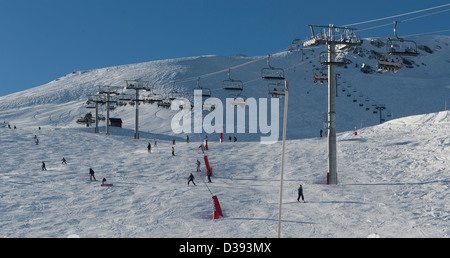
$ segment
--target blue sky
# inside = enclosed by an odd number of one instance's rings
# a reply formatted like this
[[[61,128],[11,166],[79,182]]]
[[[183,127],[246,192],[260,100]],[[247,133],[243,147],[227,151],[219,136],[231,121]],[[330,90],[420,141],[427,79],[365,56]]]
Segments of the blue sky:
[[[411,1],[375,0],[371,1],[351,0],[329,1],[273,0],[71,0],[0,0],[0,96],[39,86],[74,71],[91,69],[156,60],[211,54],[229,56],[239,54],[245,54],[251,56],[272,53],[289,46],[293,38],[305,38],[311,35],[307,24],[327,25],[332,24],[339,26],[399,14],[446,4],[450,1],[426,0]],[[399,35],[405,35],[450,29],[450,12],[448,12],[401,24]],[[360,37],[392,36],[392,27],[386,27],[361,33]],[[356,26],[361,29],[380,24],[392,22],[387,20],[382,22]],[[441,34],[450,35],[449,31]]]

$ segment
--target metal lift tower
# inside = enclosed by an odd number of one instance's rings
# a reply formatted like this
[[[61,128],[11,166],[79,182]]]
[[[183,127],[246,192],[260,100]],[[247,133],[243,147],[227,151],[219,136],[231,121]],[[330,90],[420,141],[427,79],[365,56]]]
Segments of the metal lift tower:
[[[135,99],[134,97],[135,105],[135,130],[134,137],[135,139],[139,139],[139,104],[144,101],[143,99],[139,99],[139,91],[141,90],[150,91],[151,89],[149,86],[149,81],[131,80],[126,80],[126,89],[130,89],[135,90]]]
[[[312,37],[303,43],[304,47],[312,46],[327,45],[327,59],[321,60],[322,65],[328,65],[328,165],[327,184],[337,184],[337,154],[336,131],[336,120],[335,122],[336,114],[335,101],[336,95],[336,77],[335,66],[341,66],[346,64],[345,59],[337,59],[337,45],[343,45],[347,46],[356,45],[361,45],[362,41],[357,39],[353,32],[357,29],[350,28],[336,27],[333,25],[326,26],[312,25],[308,25],[311,29]],[[318,34],[316,34],[317,30],[320,30]]]

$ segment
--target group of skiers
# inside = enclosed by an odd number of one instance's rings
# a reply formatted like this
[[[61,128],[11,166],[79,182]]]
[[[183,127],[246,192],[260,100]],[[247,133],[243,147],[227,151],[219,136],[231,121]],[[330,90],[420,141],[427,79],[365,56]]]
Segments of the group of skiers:
[[[95,180],[93,181],[97,181],[97,179],[96,179],[94,170],[91,168],[89,169],[90,181]],[[47,171],[46,165],[44,161],[43,160],[41,167],[42,171]],[[67,165],[67,161],[64,156],[61,161],[61,164],[66,165]],[[102,183],[103,185],[107,181],[106,178],[103,178]]]
[[[300,197],[304,203],[305,201],[304,202],[303,188],[301,184],[298,189],[298,195],[297,200],[299,203]],[[89,173],[90,177],[89,180],[92,181],[92,180],[97,181],[96,177],[95,176],[95,171],[91,168],[89,169]],[[193,174],[194,173],[190,173],[187,184],[189,186],[191,182],[195,186],[196,186],[195,181],[194,183],[195,178]],[[196,172],[201,172],[201,163],[197,158],[196,163]],[[207,170],[207,174],[208,182],[211,183],[211,179],[212,173],[208,168]],[[46,171],[47,170],[45,162],[43,160],[42,165],[42,171]],[[66,165],[67,161],[64,156],[61,161],[61,164]],[[151,145],[149,141],[148,144],[148,152],[151,152]],[[175,156],[175,151],[173,146],[172,147],[172,156]],[[103,186],[106,182],[106,178],[103,178],[102,183]],[[155,141],[153,146],[157,146],[157,142]],[[188,144],[189,142],[189,137],[188,135],[187,142]],[[173,144],[174,146],[175,144],[175,140],[173,140]],[[231,136],[229,137],[230,141],[231,141]]]

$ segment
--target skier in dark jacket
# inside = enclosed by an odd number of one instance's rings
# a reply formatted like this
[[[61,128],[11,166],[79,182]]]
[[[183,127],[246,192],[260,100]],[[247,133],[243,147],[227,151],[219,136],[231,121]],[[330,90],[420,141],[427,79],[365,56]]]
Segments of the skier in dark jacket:
[[[47,170],[46,167],[45,163],[43,161],[42,164],[42,171],[46,171]]]
[[[189,177],[188,178],[188,186],[191,181],[194,185],[196,185],[194,181],[195,178],[194,177],[192,173],[191,173]]]
[[[196,161],[197,167],[197,172],[201,172],[200,166],[201,164],[199,160],[197,158],[197,163]]]
[[[297,201],[299,202],[301,196],[303,202],[304,202],[303,189],[301,184],[298,189],[298,196]]]
[[[207,172],[207,176],[209,184],[210,183],[213,182],[211,180],[211,176],[212,174],[210,170],[208,168]]]

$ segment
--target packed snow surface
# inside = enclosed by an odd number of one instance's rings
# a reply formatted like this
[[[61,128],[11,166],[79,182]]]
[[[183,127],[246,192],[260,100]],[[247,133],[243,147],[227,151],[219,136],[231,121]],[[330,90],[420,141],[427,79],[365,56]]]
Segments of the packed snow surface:
[[[84,71],[76,71],[47,84],[0,98],[0,143],[2,147],[0,177],[0,237],[277,237],[281,157],[281,142],[269,145],[259,143],[259,134],[224,133],[224,143],[219,143],[219,133],[208,134],[209,148],[206,154],[213,169],[212,183],[206,183],[203,155],[198,147],[205,135],[190,134],[190,143],[186,143],[186,134],[174,134],[171,129],[171,120],[176,112],[159,108],[155,105],[140,105],[141,136],[139,140],[133,139],[134,121],[134,107],[117,108],[110,116],[123,118],[123,128],[111,128],[111,135],[105,135],[105,124],[101,123],[99,134],[74,122],[87,112],[85,103],[88,94],[96,93],[99,85],[123,85],[126,79],[150,80],[157,91],[165,94],[172,89],[172,81],[188,81],[178,87],[189,93],[197,86],[196,77],[248,62],[253,63],[231,71],[231,77],[244,81],[246,97],[267,98],[267,83],[257,79],[266,62],[262,57],[237,57],[204,56],[159,61]],[[319,138],[319,130],[323,128],[322,114],[327,112],[326,86],[313,84],[311,79],[320,49],[306,49],[302,60],[299,52],[276,54],[271,59],[271,65],[285,68],[290,85],[287,150],[282,215],[282,237],[450,237],[449,175],[450,163],[450,111],[442,111],[450,100],[449,37],[428,36],[417,40],[421,54],[396,74],[386,72],[363,74],[360,69],[363,62],[375,68],[377,52],[384,52],[368,39],[361,47],[348,51],[347,55],[354,63],[340,69],[337,104],[338,152],[338,185],[326,185],[327,155],[327,137]],[[228,77],[226,72],[200,79],[200,84],[211,89],[214,96],[223,100],[230,95],[221,89],[221,82]],[[218,197],[225,217],[212,221],[213,205],[210,191]],[[379,125],[379,114],[373,114],[373,104],[385,104],[384,118],[389,121]],[[306,203],[297,202],[297,189],[302,184]],[[196,186],[186,184],[190,173],[194,173]],[[89,168],[93,168],[97,181],[89,181]],[[202,162],[202,173],[195,172],[197,159]],[[115,186],[100,187],[103,177]],[[237,136],[238,142],[228,142],[228,136]],[[147,152],[148,142],[152,143],[152,153]],[[47,170],[41,171],[41,163],[46,162]],[[282,115],[284,100],[280,99],[280,111]],[[62,157],[67,159],[68,165],[61,164]],[[176,156],[170,154],[173,145]],[[35,134],[40,142],[35,144]]]
[[[1,237],[67,237],[75,234],[81,237],[276,237],[277,229],[281,144],[265,145],[255,142],[230,142],[218,143],[217,138],[210,140],[208,155],[214,174],[211,183],[206,183],[219,200],[225,217],[218,220],[212,220],[213,205],[211,195],[205,186],[205,168],[202,164],[203,173],[194,172],[196,159],[203,160],[197,142],[176,141],[176,156],[171,156],[172,141],[162,140],[148,154],[146,146],[149,139],[134,140],[118,135],[94,134],[83,128],[55,129],[9,129],[3,126],[0,138],[4,152],[0,160],[2,164],[0,218]],[[450,140],[448,136],[450,112],[441,112],[394,120],[378,126],[361,129],[356,137],[350,132],[338,134],[338,185],[325,185],[326,138],[314,138],[288,141],[282,217],[282,237],[364,237],[376,235],[383,237],[449,237],[449,161]],[[303,185],[306,203],[297,202],[297,187]],[[186,186],[190,171],[194,173],[196,185]],[[115,186],[102,188],[99,181],[104,177]],[[97,181],[89,181],[89,167],[95,169]],[[41,161],[46,161],[48,171],[41,171]],[[33,137],[39,134],[40,144],[35,146]],[[63,156],[68,160],[67,166],[60,163]]]

